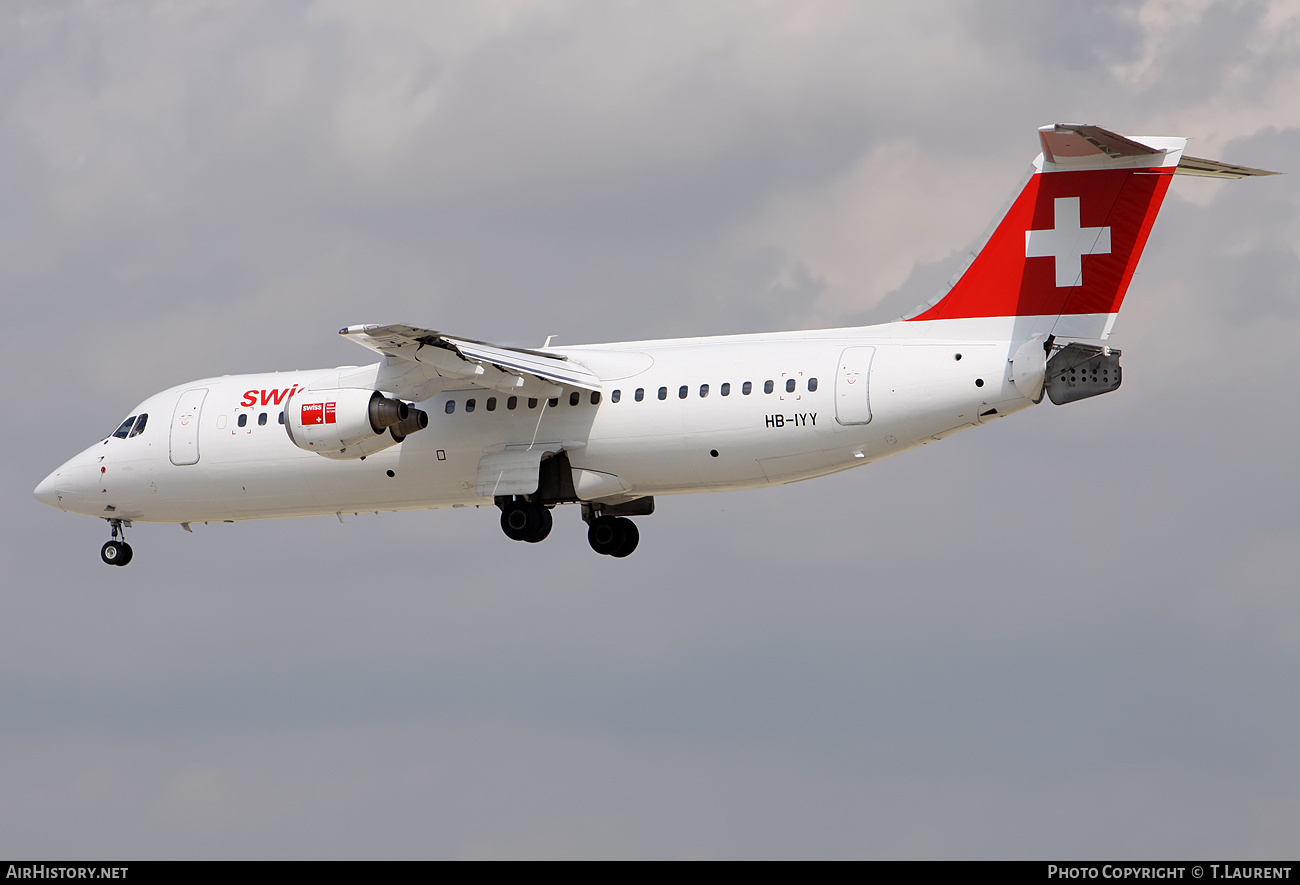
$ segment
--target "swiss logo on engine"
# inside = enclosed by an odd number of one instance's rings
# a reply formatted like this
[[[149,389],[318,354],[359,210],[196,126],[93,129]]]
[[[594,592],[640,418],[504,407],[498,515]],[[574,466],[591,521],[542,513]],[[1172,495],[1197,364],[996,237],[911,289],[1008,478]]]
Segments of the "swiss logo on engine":
[[[336,424],[336,402],[312,403],[302,405],[301,414],[301,422],[303,426],[329,424]]]

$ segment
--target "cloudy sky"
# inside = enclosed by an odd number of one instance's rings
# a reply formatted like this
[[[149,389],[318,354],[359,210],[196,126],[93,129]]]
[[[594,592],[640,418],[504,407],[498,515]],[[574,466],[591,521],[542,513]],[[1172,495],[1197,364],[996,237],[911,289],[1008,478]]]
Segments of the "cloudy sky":
[[[7,321],[0,640],[0,854],[48,858],[900,857],[904,858],[1295,857],[1300,829],[1300,528],[1296,365],[1300,344],[1300,3],[1161,0],[1140,3],[502,2],[466,3],[13,3],[0,6],[0,292]],[[344,324],[406,322],[500,343],[528,345],[859,324],[887,320],[930,298],[995,213],[1038,149],[1035,127],[1068,119],[1135,134],[1193,136],[1188,153],[1292,174],[1242,182],[1176,181],[1111,341],[1124,350],[1125,387],[1106,398],[1040,408],[853,473],[772,490],[660,500],[631,560],[592,555],[573,507],[541,546],[507,542],[491,509],[200,526],[136,526],[129,569],[101,565],[104,523],[43,508],[30,497],[36,482],[162,388],[215,374],[342,365],[367,356],[334,333]]]

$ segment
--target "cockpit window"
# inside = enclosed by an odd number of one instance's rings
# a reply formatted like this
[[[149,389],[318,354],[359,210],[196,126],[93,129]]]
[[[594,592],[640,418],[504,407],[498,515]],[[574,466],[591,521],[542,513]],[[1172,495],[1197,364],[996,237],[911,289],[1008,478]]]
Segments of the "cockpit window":
[[[127,438],[136,420],[137,416],[131,416],[122,423],[119,427],[112,435],[113,438]]]
[[[145,428],[148,417],[148,413],[142,413],[137,419],[133,428],[128,436],[133,437],[140,435]]]

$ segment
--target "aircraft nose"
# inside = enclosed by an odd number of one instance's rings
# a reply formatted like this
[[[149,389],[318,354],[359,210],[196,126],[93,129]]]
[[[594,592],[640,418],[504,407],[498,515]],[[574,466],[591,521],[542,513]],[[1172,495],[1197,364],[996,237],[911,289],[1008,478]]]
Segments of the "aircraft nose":
[[[98,456],[92,447],[63,464],[44,479],[32,492],[36,500],[49,506],[69,512],[86,512],[85,507],[97,504],[96,498],[99,470],[95,460]]]
[[[48,476],[38,484],[33,493],[36,500],[49,506],[61,509],[59,499],[59,492],[57,486],[59,471],[55,471]]]

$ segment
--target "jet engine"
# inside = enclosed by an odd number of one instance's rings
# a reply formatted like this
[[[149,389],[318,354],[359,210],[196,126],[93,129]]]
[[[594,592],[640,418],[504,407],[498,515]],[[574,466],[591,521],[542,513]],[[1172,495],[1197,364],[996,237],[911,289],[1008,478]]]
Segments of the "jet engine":
[[[428,426],[428,414],[399,400],[386,397],[377,391],[368,389],[338,388],[334,389],[297,391],[285,406],[285,430],[296,446],[332,459],[347,460],[361,458],[400,443],[409,434]]]
[[[427,413],[420,409],[408,408],[409,415],[389,428],[389,432],[394,440],[399,443],[412,433],[427,428],[429,422]]]

